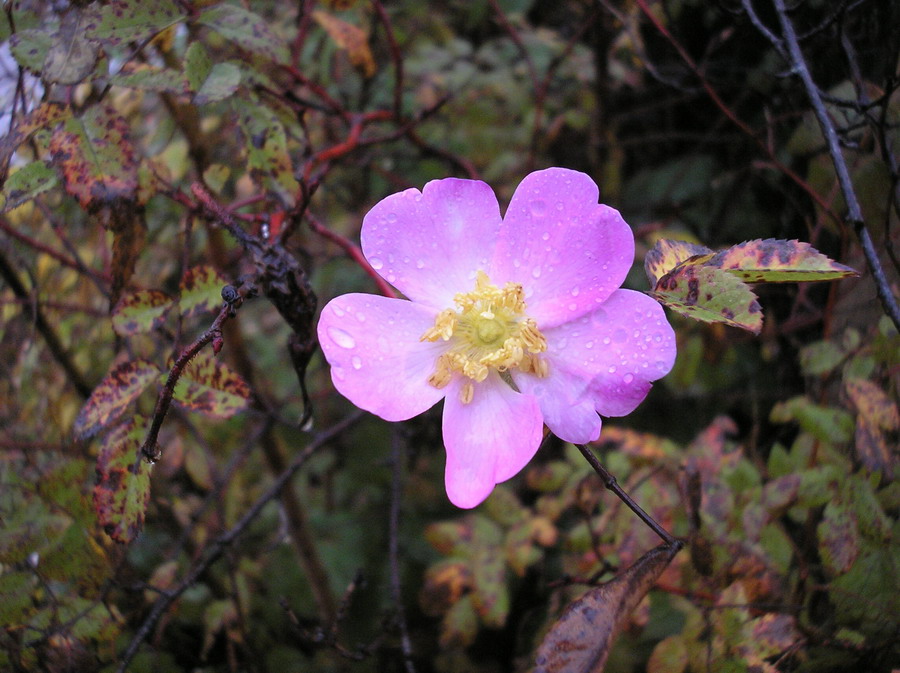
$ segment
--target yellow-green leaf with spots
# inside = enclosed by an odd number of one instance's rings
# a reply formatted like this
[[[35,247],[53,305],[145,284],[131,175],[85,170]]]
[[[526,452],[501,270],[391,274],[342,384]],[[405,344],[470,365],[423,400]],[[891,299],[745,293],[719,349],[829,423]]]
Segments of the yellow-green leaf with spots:
[[[702,261],[705,266],[726,270],[747,283],[794,282],[832,280],[859,275],[854,269],[832,261],[807,243],[795,240],[763,239],[744,242],[717,253],[708,260]]]
[[[102,206],[123,202],[130,202],[135,199],[138,183],[138,159],[136,150],[130,139],[128,123],[115,109],[106,105],[90,106],[80,117],[70,117],[55,129],[50,140],[50,149],[53,162],[61,169],[66,190],[77,198],[82,208],[92,211]]]
[[[200,265],[187,270],[181,280],[181,294],[179,300],[179,309],[184,317],[188,317],[217,309],[222,304],[221,289],[226,283],[225,279],[212,267],[207,265]]]
[[[117,427],[105,437],[98,456],[96,471],[96,481],[93,493],[94,504],[100,523],[108,535],[118,542],[127,543],[134,539],[141,531],[150,494],[150,475],[151,465],[139,457],[146,425],[143,418],[135,417]]]
[[[31,200],[41,193],[55,186],[57,182],[57,175],[50,166],[42,161],[36,161],[22,167],[10,176],[3,185],[2,192],[0,192],[0,212],[8,211]]]
[[[241,128],[246,140],[247,160],[247,168],[252,178],[265,189],[272,189],[287,205],[293,205],[299,186],[294,176],[293,166],[287,147],[287,138],[283,125],[270,109],[244,101],[236,110],[239,116]]]
[[[163,292],[156,290],[141,290],[124,294],[117,303],[112,312],[112,322],[114,330],[121,336],[130,336],[136,334],[149,332],[160,325],[164,321],[166,314],[173,305],[173,299]]]
[[[159,369],[153,364],[144,360],[136,360],[122,363],[114,367],[94,389],[76,419],[73,430],[76,437],[83,438],[91,436],[118,418],[122,413],[144,390],[149,384],[159,377]]]
[[[187,409],[199,412],[209,417],[222,419],[229,418],[247,407],[251,391],[245,380],[224,363],[217,360],[207,349],[199,352],[187,366],[176,384],[173,399]]]
[[[682,315],[704,322],[723,323],[759,334],[762,327],[762,312],[756,297],[749,287],[738,278],[723,270],[704,266],[693,265],[689,262],[678,266],[660,279],[651,295],[659,301]]]
[[[673,270],[680,264],[692,258],[707,255],[712,255],[713,251],[701,245],[690,243],[685,241],[666,239],[659,239],[654,246],[645,256],[644,267],[651,287],[655,287],[662,277]]]

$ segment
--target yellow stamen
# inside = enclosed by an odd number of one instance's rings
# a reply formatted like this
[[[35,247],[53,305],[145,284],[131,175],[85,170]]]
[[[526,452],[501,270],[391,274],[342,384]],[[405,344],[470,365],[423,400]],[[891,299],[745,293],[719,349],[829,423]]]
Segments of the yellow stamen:
[[[523,372],[545,378],[549,373],[548,361],[536,355],[545,351],[547,344],[535,321],[525,314],[524,290],[519,283],[508,283],[501,289],[491,283],[486,273],[478,271],[476,275],[475,290],[458,294],[453,298],[457,309],[445,309],[436,316],[434,325],[422,335],[421,340],[434,342],[440,340],[448,342],[448,350],[437,358],[434,371],[427,382],[440,389],[450,382],[454,373],[459,373],[469,379],[460,390],[460,400],[467,405],[474,398],[474,382],[484,381],[492,368],[500,373],[517,368]]]

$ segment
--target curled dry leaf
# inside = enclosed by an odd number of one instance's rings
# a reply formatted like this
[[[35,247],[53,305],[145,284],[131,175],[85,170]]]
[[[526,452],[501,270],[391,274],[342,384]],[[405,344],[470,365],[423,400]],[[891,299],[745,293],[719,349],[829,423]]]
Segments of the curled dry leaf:
[[[603,669],[615,637],[627,621],[633,610],[648,592],[682,546],[680,542],[673,545],[661,545],[644,554],[638,561],[614,579],[589,591],[571,604],[545,637],[537,651],[533,673],[600,673]]]

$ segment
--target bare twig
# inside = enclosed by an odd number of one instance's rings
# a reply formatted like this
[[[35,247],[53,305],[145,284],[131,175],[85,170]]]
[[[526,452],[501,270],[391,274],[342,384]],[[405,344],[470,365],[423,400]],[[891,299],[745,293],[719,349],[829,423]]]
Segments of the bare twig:
[[[865,222],[842,150],[836,129],[826,110],[817,86],[813,79],[801,50],[796,32],[785,7],[784,0],[772,0],[781,26],[783,39],[786,45],[792,71],[801,79],[826,143],[848,211],[846,219],[858,236],[864,254],[875,282],[877,293],[884,309],[899,331],[900,329],[900,307],[894,297]]]
[[[601,478],[606,488],[611,491],[668,545],[674,545],[683,546],[683,542],[669,533],[637,504],[619,485],[616,478],[604,467],[590,448],[581,444],[576,444],[576,446],[591,466]]]

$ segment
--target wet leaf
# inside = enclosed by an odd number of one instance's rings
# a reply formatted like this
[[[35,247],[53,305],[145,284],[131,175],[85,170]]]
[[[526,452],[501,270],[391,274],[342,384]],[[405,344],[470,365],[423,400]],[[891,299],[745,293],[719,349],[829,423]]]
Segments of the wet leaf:
[[[797,421],[803,430],[822,441],[830,443],[848,443],[853,433],[854,425],[852,415],[841,409],[817,405],[805,396],[797,396],[786,401],[777,403],[770,413],[770,421],[778,423],[784,423],[792,421]]]
[[[94,5],[90,11],[85,13],[88,20],[84,30],[89,38],[113,45],[117,45],[123,42],[141,42],[182,20],[184,16],[175,0],[156,0],[149,2],[142,0],[113,0],[107,4],[100,6]]]
[[[211,28],[240,48],[261,55],[278,62],[288,62],[289,52],[283,40],[270,29],[267,22],[256,14],[238,6],[226,4],[220,4],[205,11],[197,18],[198,22]]]
[[[844,382],[845,390],[861,416],[869,423],[885,430],[897,430],[900,426],[900,415],[896,402],[887,395],[877,384],[867,380],[852,378]]]
[[[187,92],[187,85],[182,73],[174,69],[159,67],[141,63],[126,63],[111,79],[113,84],[123,87],[176,94],[182,94]]]
[[[849,570],[853,565],[860,552],[860,539],[855,514],[841,502],[829,502],[824,509],[822,521],[818,525],[817,532],[819,543],[819,549],[825,569],[833,576],[841,575]]]
[[[77,198],[83,208],[91,210],[120,201],[129,202],[135,199],[138,182],[137,170],[138,160],[135,149],[131,142],[127,121],[111,106],[97,105],[88,108],[81,117],[70,117],[55,129],[50,140],[50,148],[53,162],[61,168],[66,190]]]
[[[40,194],[50,189],[57,184],[57,176],[51,167],[43,161],[35,161],[19,169],[7,179],[0,194],[0,212],[5,212],[21,205],[33,199]]]
[[[820,376],[834,370],[843,361],[846,356],[845,352],[837,345],[829,341],[818,341],[802,348],[800,352],[800,364],[804,374],[808,376]]]
[[[117,427],[105,437],[98,456],[96,472],[96,484],[93,491],[94,503],[100,522],[106,533],[116,541],[122,543],[131,542],[141,531],[150,494],[150,474],[151,466],[138,456],[145,432],[144,418],[136,417]]]
[[[419,603],[424,613],[430,616],[439,616],[444,614],[464,596],[472,587],[473,581],[471,572],[467,563],[459,560],[446,560],[435,563],[425,571],[424,582],[419,592]]]
[[[687,647],[682,636],[670,636],[657,643],[647,663],[647,673],[681,673],[686,670],[689,662]]]
[[[36,29],[18,30],[9,40],[10,50],[14,58],[19,65],[36,74],[40,73],[54,40],[53,36],[44,30]]]
[[[224,363],[217,360],[209,350],[201,350],[185,368],[184,372],[176,384],[173,399],[186,409],[199,412],[213,418],[228,418],[248,407],[250,390],[244,379]]]
[[[365,31],[358,27],[321,10],[315,10],[312,17],[319,23],[338,47],[347,51],[351,63],[363,73],[365,77],[372,77],[376,71],[376,65],[368,41],[368,37]]]
[[[667,239],[659,239],[654,246],[645,256],[644,267],[651,288],[655,287],[663,276],[675,269],[678,265],[692,258],[704,255],[712,255],[713,251],[704,246],[683,241]]]
[[[222,303],[221,290],[226,283],[225,279],[212,267],[207,265],[201,265],[187,269],[183,275],[180,285],[179,309],[184,317],[188,317],[217,310]]]
[[[188,48],[185,58],[185,74],[190,90],[194,92],[193,102],[198,105],[224,100],[236,91],[241,82],[241,72],[238,66],[229,62],[213,64],[207,52],[201,43],[195,42]]]
[[[592,589],[571,604],[545,637],[536,654],[534,673],[598,673],[602,671],[614,639],[620,630],[627,622],[633,610],[650,590],[680,548],[675,546],[660,545],[645,554],[630,567],[602,586]]]
[[[117,419],[132,402],[137,399],[146,387],[159,377],[159,368],[146,360],[136,360],[122,363],[114,367],[95,388],[76,419],[73,430],[76,437],[83,438],[91,436]]]
[[[795,240],[763,239],[744,242],[717,253],[703,264],[712,268],[718,268],[728,271],[747,283],[792,282],[831,280],[860,275],[856,271],[846,266],[834,262],[807,243]]]
[[[762,327],[762,312],[755,295],[746,284],[726,271],[697,265],[684,264],[662,277],[651,294],[656,299],[684,316],[708,323],[723,323],[759,334]]]
[[[26,141],[38,130],[51,128],[61,121],[70,117],[72,113],[70,107],[57,103],[42,103],[37,108],[20,120],[18,124],[6,135],[0,138],[0,167],[6,167],[12,155],[19,146]]]
[[[452,606],[444,616],[441,625],[439,640],[440,647],[445,650],[453,648],[465,647],[473,643],[478,633],[478,617],[473,606],[472,597],[467,595],[463,597]]]
[[[262,106],[245,104],[237,110],[240,117],[240,124],[246,140],[247,158],[247,168],[251,175],[263,188],[272,189],[288,204],[293,204],[299,185],[293,174],[293,166],[287,147],[287,139],[283,126],[271,110]]]
[[[121,336],[130,336],[136,334],[149,332],[161,325],[174,302],[172,298],[163,292],[156,290],[140,290],[135,292],[127,293],[120,298],[112,312],[112,322],[114,330]]]
[[[62,14],[59,28],[55,35],[46,56],[40,76],[46,81],[62,84],[77,84],[91,74],[99,56],[99,45],[89,39],[85,33],[86,20],[78,6],[72,6]]]

